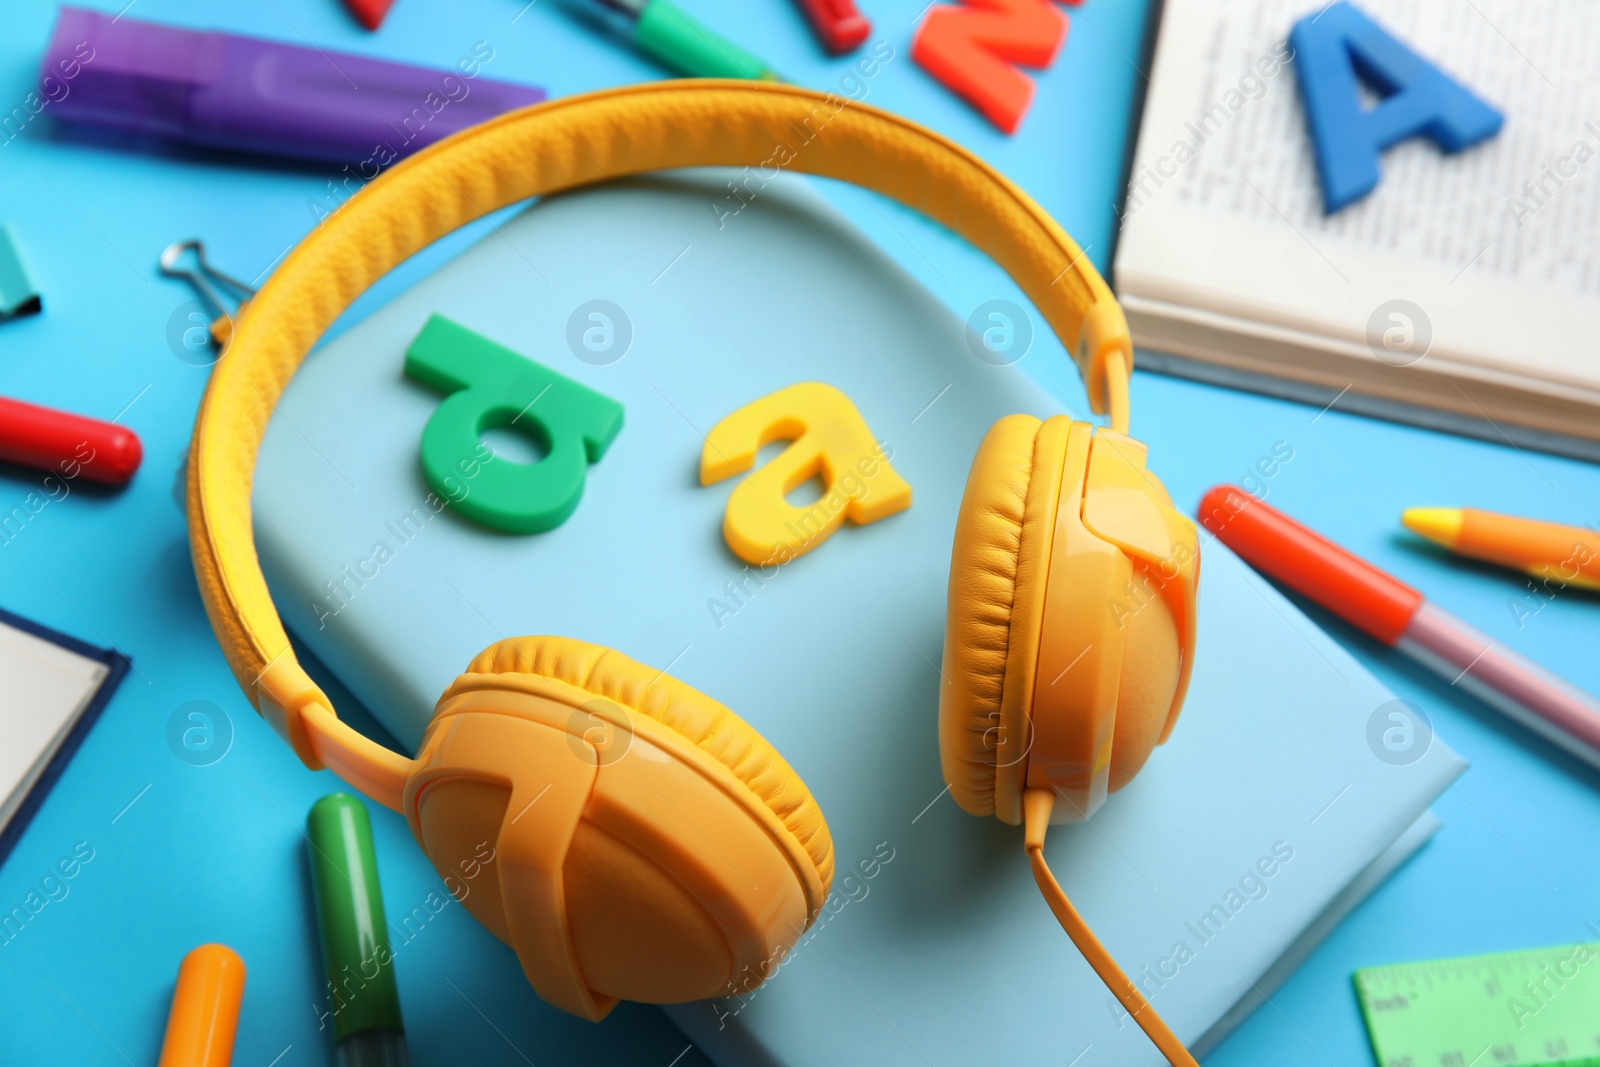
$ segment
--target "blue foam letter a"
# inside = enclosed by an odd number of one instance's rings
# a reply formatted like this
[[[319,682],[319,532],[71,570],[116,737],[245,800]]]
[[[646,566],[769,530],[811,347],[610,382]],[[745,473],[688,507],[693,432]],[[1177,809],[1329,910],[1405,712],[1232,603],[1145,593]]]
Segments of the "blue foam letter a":
[[[1369,194],[1379,182],[1380,151],[1404,140],[1426,135],[1445,153],[1459,152],[1499,132],[1502,115],[1344,0],[1296,23],[1289,37],[1317,161],[1326,213],[1332,214]],[[1358,77],[1384,98],[1373,108],[1363,107]]]

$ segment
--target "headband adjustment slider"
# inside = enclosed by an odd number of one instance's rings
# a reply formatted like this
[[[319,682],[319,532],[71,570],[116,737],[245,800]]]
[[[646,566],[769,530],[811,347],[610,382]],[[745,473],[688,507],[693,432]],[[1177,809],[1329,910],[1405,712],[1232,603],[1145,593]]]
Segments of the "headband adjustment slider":
[[[1083,318],[1079,330],[1078,341],[1071,353],[1084,381],[1092,412],[1105,415],[1111,406],[1114,393],[1107,374],[1121,374],[1124,381],[1133,368],[1133,348],[1127,322],[1119,303],[1108,295],[1090,306]],[[1114,369],[1109,366],[1115,361],[1120,363],[1120,368]]]
[[[288,649],[266,667],[256,679],[257,708],[260,714],[280,737],[286,741],[306,766],[314,770],[321,770],[325,766],[314,750],[303,719],[306,709],[313,704],[329,705],[328,699],[309,677]]]

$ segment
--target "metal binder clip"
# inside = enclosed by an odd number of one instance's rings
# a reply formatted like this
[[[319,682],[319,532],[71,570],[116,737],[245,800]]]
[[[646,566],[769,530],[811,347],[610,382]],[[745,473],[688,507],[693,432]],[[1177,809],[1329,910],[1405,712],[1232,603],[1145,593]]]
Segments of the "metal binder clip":
[[[164,249],[160,257],[160,269],[165,274],[187,280],[214,316],[210,328],[211,337],[218,346],[225,348],[233,330],[233,316],[225,302],[224,291],[237,299],[235,311],[239,310],[256,292],[255,288],[217,269],[207,261],[202,242],[197,239],[175,241]],[[197,269],[188,269],[179,265],[184,253],[193,251]]]

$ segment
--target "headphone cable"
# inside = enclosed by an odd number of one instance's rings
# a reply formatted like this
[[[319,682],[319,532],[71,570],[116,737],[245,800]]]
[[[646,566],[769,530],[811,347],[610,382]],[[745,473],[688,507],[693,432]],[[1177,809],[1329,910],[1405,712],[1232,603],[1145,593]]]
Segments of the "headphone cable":
[[[1025,845],[1035,879],[1044,898],[1063,929],[1104,983],[1173,1067],[1199,1067],[1195,1060],[1124,973],[1089,928],[1052,874],[1043,856],[1043,842],[1053,804],[1053,792],[1043,789],[1027,789],[1024,794]]]

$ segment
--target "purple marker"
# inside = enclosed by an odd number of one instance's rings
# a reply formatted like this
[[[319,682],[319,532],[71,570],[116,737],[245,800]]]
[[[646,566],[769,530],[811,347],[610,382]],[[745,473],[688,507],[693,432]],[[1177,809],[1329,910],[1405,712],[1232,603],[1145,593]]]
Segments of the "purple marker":
[[[366,160],[384,164],[504,112],[546,99],[544,90],[480,78],[482,67],[494,57],[493,49],[481,41],[451,69],[439,70],[216,32],[199,32],[111,16],[63,5],[40,69],[41,94],[51,101],[51,114],[59,118],[143,132],[194,145],[348,164]]]

